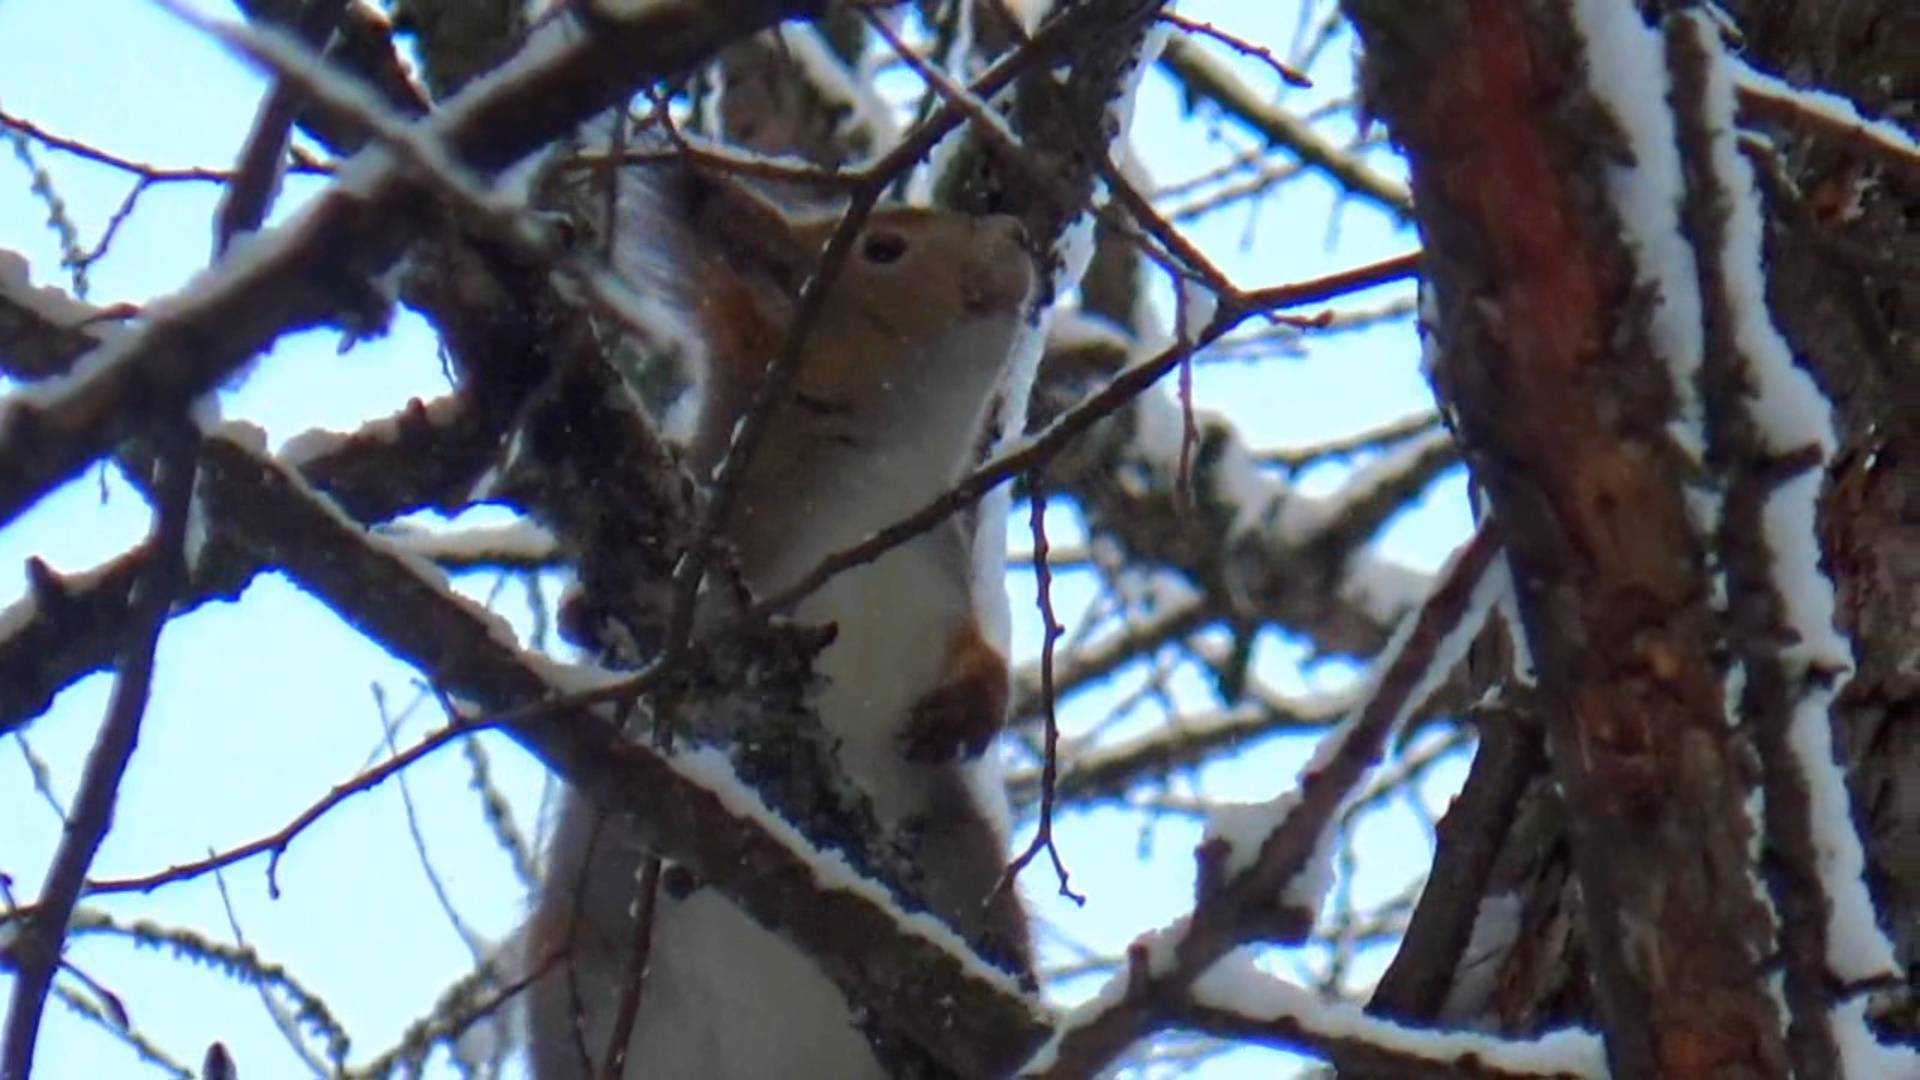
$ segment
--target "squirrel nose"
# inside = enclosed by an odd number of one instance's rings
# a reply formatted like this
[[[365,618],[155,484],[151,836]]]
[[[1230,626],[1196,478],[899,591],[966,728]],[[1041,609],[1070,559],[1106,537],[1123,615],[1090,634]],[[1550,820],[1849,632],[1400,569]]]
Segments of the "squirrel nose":
[[[976,219],[974,239],[970,245],[967,279],[963,286],[965,307],[976,313],[1016,311],[1028,297],[1034,285],[1034,269],[1027,232],[1019,219],[1006,215],[992,215]]]

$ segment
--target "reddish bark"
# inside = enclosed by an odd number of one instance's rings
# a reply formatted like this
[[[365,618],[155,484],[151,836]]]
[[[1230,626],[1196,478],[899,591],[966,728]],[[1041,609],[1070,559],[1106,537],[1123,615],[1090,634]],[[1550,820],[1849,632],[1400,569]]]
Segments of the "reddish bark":
[[[1436,389],[1452,411],[1469,462],[1507,536],[1523,618],[1538,668],[1553,772],[1570,810],[1569,827],[1596,1013],[1618,1076],[1780,1075],[1785,1069],[1778,1023],[1761,971],[1770,929],[1747,865],[1746,765],[1725,718],[1706,559],[1684,503],[1690,465],[1665,432],[1675,404],[1669,373],[1651,343],[1649,298],[1636,288],[1631,254],[1603,182],[1607,165],[1619,162],[1619,131],[1585,86],[1579,40],[1563,9],[1473,0],[1423,9],[1416,25],[1390,5],[1348,5],[1368,48],[1374,104],[1409,154],[1438,315]]]

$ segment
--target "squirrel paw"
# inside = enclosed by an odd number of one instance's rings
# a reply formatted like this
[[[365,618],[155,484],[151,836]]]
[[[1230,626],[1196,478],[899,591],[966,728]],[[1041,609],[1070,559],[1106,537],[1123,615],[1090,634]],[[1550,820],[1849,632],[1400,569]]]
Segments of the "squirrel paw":
[[[950,647],[946,680],[923,696],[910,709],[907,724],[900,737],[904,756],[910,761],[923,764],[940,764],[959,756],[978,757],[1003,726],[1008,702],[1008,672],[1006,662],[973,626],[968,626],[956,634]]]

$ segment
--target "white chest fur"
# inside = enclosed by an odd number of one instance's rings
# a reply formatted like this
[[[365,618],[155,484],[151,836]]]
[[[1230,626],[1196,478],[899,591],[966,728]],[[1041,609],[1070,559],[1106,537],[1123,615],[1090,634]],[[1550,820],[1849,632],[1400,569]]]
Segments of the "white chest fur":
[[[893,359],[893,368],[857,396],[820,394],[814,416],[789,410],[785,423],[770,429],[750,468],[729,530],[751,584],[764,595],[788,586],[825,557],[902,518],[945,490],[968,461],[988,398],[1006,358],[1028,275],[1005,260],[1025,258],[1004,225],[978,226],[998,239],[978,242],[989,263],[976,277],[1005,293],[990,312],[958,318],[931,344],[887,339],[874,349],[840,354]],[[957,632],[974,624],[970,540],[952,520],[829,582],[792,613],[798,621],[835,624],[838,635],[816,664],[823,681],[812,702],[849,778],[870,797],[881,824],[891,830],[925,816],[919,863],[929,907],[959,926],[961,911],[975,922],[1001,865],[1000,843],[967,784],[968,764],[925,765],[907,761],[900,741],[919,699],[941,685]],[[630,1048],[626,1077],[749,1079],[776,1076],[876,1079],[885,1075],[839,990],[804,954],[707,889],[680,899],[662,896],[652,930],[651,962]],[[547,890],[542,917],[577,925],[570,963],[533,990],[535,1074],[542,1080],[585,1080],[585,1060],[603,1060],[626,971],[634,880],[645,855],[619,825],[597,830],[595,810],[569,794],[554,844],[552,880],[579,884]],[[877,324],[926,317],[899,304],[872,313]],[[585,1038],[554,1038],[579,1019]]]

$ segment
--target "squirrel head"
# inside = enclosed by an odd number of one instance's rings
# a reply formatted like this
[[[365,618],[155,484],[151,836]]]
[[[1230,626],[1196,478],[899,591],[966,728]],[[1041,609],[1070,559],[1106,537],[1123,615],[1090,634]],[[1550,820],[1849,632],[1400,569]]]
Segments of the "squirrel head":
[[[852,400],[874,395],[985,395],[999,375],[1033,286],[1034,272],[1022,225],[1010,216],[975,217],[951,212],[912,208],[890,208],[875,212],[863,226],[825,299],[798,377],[798,393]],[[793,234],[799,244],[817,254],[833,234],[837,220],[797,223]]]
[[[935,209],[887,206],[870,214],[829,288],[804,346],[786,423],[855,445],[922,428],[966,428],[959,436],[970,440],[1004,366],[1034,286],[1035,270],[1021,223],[1008,215],[976,216]],[[786,211],[738,184],[710,180],[699,182],[686,223],[697,237],[701,261],[690,300],[710,350],[704,435],[721,442],[769,362],[786,343],[801,287],[840,224],[838,215],[804,216]]]

